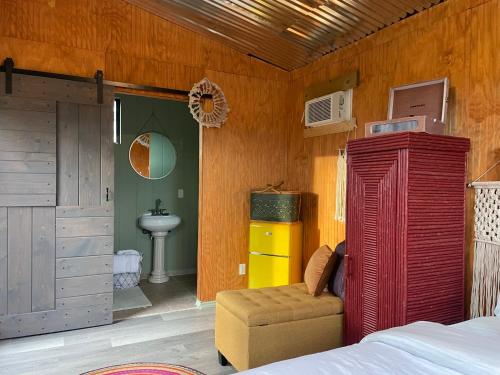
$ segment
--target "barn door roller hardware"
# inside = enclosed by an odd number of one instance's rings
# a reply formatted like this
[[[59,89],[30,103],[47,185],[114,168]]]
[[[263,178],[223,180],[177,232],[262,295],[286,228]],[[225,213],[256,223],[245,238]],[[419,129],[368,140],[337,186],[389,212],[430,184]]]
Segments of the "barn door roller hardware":
[[[102,70],[97,70],[95,76],[95,78],[97,86],[97,100],[98,104],[102,104],[103,102],[103,91],[104,93],[103,86],[103,81],[104,75]]]
[[[0,67],[0,71],[5,72],[5,94],[12,94],[12,74],[19,74],[51,78],[61,79],[80,82],[95,83],[97,86],[97,100],[98,104],[103,104],[103,82],[104,84],[103,73],[101,70],[97,70],[94,79],[90,78],[54,73],[45,72],[15,68],[14,60],[9,57],[4,60],[4,64]]]
[[[12,58],[6,58],[3,65],[5,73],[5,93],[8,94],[12,94],[12,75],[14,67],[14,62]]]
[[[114,81],[109,81],[104,79],[104,74],[102,70],[97,70],[93,78],[85,77],[40,71],[21,69],[15,68],[13,59],[9,57],[4,59],[3,65],[0,66],[0,72],[5,72],[5,94],[12,94],[12,74],[19,74],[50,78],[60,79],[79,82],[83,82],[96,84],[97,88],[97,100],[99,104],[103,104],[104,85],[129,89],[153,92],[166,94],[187,96],[190,91],[152,86],[133,84]]]

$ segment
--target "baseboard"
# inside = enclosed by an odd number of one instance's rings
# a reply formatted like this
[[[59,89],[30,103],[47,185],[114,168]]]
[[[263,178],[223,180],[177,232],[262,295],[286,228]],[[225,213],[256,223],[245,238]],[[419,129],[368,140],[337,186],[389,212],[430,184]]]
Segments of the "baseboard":
[[[196,307],[199,309],[201,309],[215,307],[215,301],[200,301],[198,298],[196,301]]]
[[[198,273],[196,268],[189,268],[191,269],[186,269],[176,270],[166,271],[167,276],[174,276],[189,275]],[[148,279],[149,275],[150,274],[141,274],[141,280],[143,280]]]
[[[166,274],[169,276],[176,276],[187,275],[196,274],[197,272],[196,268],[189,268],[191,269],[186,269],[176,270],[166,271]]]

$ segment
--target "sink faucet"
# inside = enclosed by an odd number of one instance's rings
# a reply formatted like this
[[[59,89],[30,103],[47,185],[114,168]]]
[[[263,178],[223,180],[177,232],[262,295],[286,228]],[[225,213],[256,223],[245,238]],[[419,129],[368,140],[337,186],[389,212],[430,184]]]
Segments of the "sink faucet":
[[[152,215],[161,215],[161,208],[160,210],[161,201],[160,199],[156,199],[155,204],[155,208],[152,213],[154,214]]]
[[[156,199],[155,202],[155,208],[150,210],[153,216],[168,216],[171,214],[169,213],[168,213],[166,209],[161,209],[160,206],[162,202],[160,199]]]

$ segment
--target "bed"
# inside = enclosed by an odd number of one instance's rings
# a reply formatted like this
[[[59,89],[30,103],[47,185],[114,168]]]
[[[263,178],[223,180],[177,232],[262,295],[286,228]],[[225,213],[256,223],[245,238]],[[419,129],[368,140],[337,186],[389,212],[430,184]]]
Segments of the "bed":
[[[404,326],[374,333],[364,338],[361,343],[329,351],[275,363],[240,373],[246,375],[273,375],[277,374],[298,375],[330,374],[369,375],[388,375],[392,374],[403,375],[455,375],[459,374],[476,375],[484,374],[491,375],[500,374],[500,317],[484,317],[449,326],[428,322],[418,322]]]

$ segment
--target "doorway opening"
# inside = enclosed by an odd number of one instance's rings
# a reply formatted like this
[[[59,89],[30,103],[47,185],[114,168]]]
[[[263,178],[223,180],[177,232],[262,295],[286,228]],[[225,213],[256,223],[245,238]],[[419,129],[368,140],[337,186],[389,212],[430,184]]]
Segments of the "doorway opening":
[[[199,125],[192,117],[186,102],[126,94],[116,94],[115,111],[115,121],[119,120],[119,126],[115,126],[114,140],[115,174],[114,287],[113,320],[152,315],[196,307],[196,285],[198,224],[199,158]],[[137,268],[137,259],[142,260]],[[140,282],[134,287],[138,277]]]

